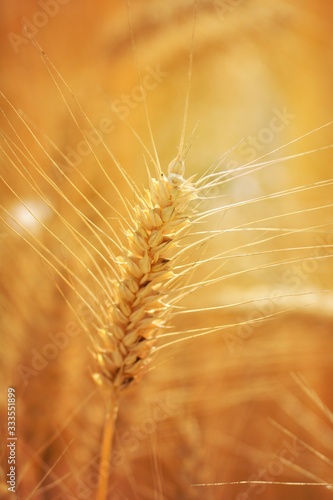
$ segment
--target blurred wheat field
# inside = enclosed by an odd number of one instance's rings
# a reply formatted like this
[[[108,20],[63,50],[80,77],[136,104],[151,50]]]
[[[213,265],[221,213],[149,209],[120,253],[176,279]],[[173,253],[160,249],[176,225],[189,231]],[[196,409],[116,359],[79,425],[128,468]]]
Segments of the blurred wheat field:
[[[207,209],[216,209],[216,215],[202,221],[197,231],[216,231],[210,241],[193,252],[193,262],[208,259],[194,270],[190,279],[203,285],[183,299],[142,383],[123,395],[111,464],[109,499],[330,499],[333,494],[326,486],[266,484],[218,484],[245,481],[333,483],[332,300],[332,110],[332,6],[323,1],[209,1],[138,1],[130,3],[130,14],[125,2],[53,1],[1,3],[1,243],[2,434],[6,438],[6,387],[17,388],[17,495],[7,492],[7,449],[2,447],[2,498],[43,499],[88,499],[95,497],[105,404],[92,379],[91,343],[76,316],[90,317],[78,296],[89,298],[89,290],[104,299],[93,278],[95,261],[105,271],[110,223],[117,234],[122,232],[121,217],[128,216],[120,196],[133,202],[134,194],[124,182],[112,158],[116,158],[138,187],[147,186],[147,166],[152,169],[149,152],[152,148],[142,94],[145,90],[148,113],[162,169],[177,155],[188,85],[188,70],[194,19],[193,67],[186,138],[190,146],[186,161],[186,176],[201,176],[214,164],[225,173],[225,184],[208,195]],[[103,167],[120,192],[109,187]],[[34,44],[21,26],[33,31]],[[133,27],[134,47],[129,26],[129,16]],[[79,280],[72,289],[73,275]]]

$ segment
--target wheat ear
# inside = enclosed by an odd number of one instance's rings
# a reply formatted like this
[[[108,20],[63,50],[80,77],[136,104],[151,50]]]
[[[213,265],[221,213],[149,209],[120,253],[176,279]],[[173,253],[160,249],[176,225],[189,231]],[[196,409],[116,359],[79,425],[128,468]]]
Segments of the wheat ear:
[[[185,180],[183,176],[185,171],[184,160],[177,157],[169,166],[167,176],[162,173],[159,179],[151,178],[149,189],[145,191],[144,195],[132,209],[132,217],[127,235],[129,246],[118,259],[120,272],[118,280],[114,281],[111,300],[112,306],[108,309],[105,319],[105,327],[97,330],[96,349],[95,354],[98,369],[94,376],[97,383],[109,389],[111,405],[108,410],[102,449],[100,483],[97,498],[101,500],[105,498],[107,489],[107,475],[105,471],[110,455],[119,399],[119,393],[135,382],[140,380],[151,357],[158,333],[163,329],[171,309],[166,300],[168,292],[172,291],[172,284],[175,280],[172,261],[177,251],[177,243],[187,227],[195,211],[194,202],[197,196],[195,187],[190,179]]]

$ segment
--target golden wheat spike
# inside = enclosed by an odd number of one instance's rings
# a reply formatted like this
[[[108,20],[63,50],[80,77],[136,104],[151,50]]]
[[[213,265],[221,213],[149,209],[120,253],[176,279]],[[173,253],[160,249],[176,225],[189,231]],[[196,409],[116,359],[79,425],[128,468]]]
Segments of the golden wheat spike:
[[[152,351],[158,333],[165,324],[170,307],[164,297],[170,289],[170,281],[174,279],[172,260],[180,237],[194,213],[193,201],[197,197],[192,183],[185,180],[183,176],[183,170],[178,161],[170,164],[167,176],[163,175],[158,180],[151,178],[150,189],[145,191],[144,197],[139,205],[133,207],[132,227],[127,233],[128,246],[118,260],[121,271],[121,279],[114,282],[114,288],[112,296],[112,304],[105,319],[105,327],[96,331],[100,339],[97,343],[96,356],[99,368],[96,378],[99,382],[108,382],[112,389],[117,391],[126,387],[132,382],[140,379]]]

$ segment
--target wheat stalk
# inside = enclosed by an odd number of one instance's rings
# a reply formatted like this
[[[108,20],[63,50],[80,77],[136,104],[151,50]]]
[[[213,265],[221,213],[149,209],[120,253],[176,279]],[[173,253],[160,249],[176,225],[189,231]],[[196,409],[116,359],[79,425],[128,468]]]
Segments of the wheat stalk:
[[[113,282],[112,306],[106,312],[105,327],[97,329],[96,350],[95,354],[98,370],[93,376],[98,384],[109,388],[111,401],[107,417],[101,463],[105,466],[111,451],[111,445],[117,413],[119,393],[142,378],[153,351],[158,333],[163,329],[170,314],[171,308],[167,301],[167,294],[175,280],[173,261],[179,240],[188,226],[195,211],[193,204],[197,197],[195,186],[191,179],[185,180],[183,176],[185,171],[184,160],[177,157],[169,166],[167,176],[162,173],[159,179],[150,178],[150,188],[132,209],[133,215],[127,235],[129,245],[118,259],[120,274],[119,279]],[[107,475],[100,473],[101,483],[97,499],[105,498]]]

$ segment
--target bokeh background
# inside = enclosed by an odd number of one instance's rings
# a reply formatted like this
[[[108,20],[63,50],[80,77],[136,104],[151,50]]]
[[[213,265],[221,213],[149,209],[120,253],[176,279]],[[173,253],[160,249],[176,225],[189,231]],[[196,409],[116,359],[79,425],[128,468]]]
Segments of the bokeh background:
[[[108,223],[119,232],[119,217],[126,214],[119,195],[106,179],[102,167],[128,201],[134,197],[115,165],[115,157],[138,186],[147,186],[146,163],[150,169],[152,147],[138,71],[142,77],[151,127],[163,169],[177,154],[188,87],[189,54],[194,53],[186,139],[191,144],[186,161],[188,174],[202,175],[217,161],[227,181],[213,193],[209,207],[222,209],[205,223],[204,230],[222,231],[202,252],[204,256],[224,256],[198,269],[191,279],[201,282],[211,273],[224,278],[215,285],[200,288],[184,300],[185,311],[174,318],[173,327],[184,340],[194,328],[211,328],[215,332],[160,349],[143,383],[123,397],[116,436],[109,499],[163,499],[330,499],[333,493],[323,486],[231,485],[196,487],[192,484],[248,480],[332,482],[333,465],[332,318],[332,150],[332,126],[325,126],[332,118],[332,6],[324,1],[199,0],[159,1],[112,2],[80,0],[20,1],[0,2],[1,160],[1,326],[2,404],[9,385],[17,388],[18,469],[19,499],[94,498],[105,403],[91,380],[92,362],[90,341],[75,317],[81,306],[72,286],[72,273],[98,296],[92,276],[95,258],[102,268],[107,251],[90,228],[96,223],[108,244]],[[6,498],[6,450],[2,451],[2,496]],[[243,168],[250,161],[267,166]],[[13,223],[8,214],[13,214],[21,225]],[[84,284],[73,283],[84,294]],[[0,433],[7,434],[4,422]]]

